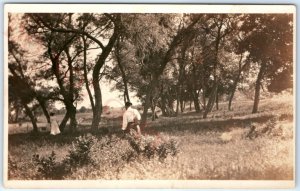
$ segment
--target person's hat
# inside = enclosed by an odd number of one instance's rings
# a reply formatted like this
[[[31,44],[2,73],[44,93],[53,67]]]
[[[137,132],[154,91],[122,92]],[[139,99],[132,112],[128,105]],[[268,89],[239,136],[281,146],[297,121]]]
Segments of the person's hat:
[[[133,104],[130,102],[126,102],[125,105],[127,107],[131,106]]]

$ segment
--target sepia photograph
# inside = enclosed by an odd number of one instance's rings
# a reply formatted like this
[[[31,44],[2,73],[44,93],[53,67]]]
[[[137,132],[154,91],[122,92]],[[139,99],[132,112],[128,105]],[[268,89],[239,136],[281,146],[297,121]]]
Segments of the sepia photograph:
[[[205,5],[129,4],[25,4],[6,4],[4,15],[4,99],[4,182],[7,188],[287,188],[295,187],[295,106],[296,8],[292,5]]]

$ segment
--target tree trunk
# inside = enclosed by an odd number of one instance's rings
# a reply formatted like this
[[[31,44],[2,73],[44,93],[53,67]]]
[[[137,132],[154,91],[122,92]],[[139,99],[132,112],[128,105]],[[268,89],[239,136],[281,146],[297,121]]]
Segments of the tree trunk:
[[[218,57],[219,51],[219,47],[221,40],[224,36],[224,34],[222,38],[221,34],[221,30],[223,25],[223,19],[220,24],[217,24],[218,29],[215,44],[215,48],[213,73],[214,79],[214,84],[213,89],[211,93],[206,107],[203,114],[203,118],[206,118],[208,113],[212,110],[213,107],[215,102],[217,103],[218,91],[218,85],[219,81],[217,73],[218,69],[219,62]]]
[[[185,103],[183,99],[181,97],[180,102],[180,107],[181,113],[183,113],[185,108]]]
[[[265,72],[266,66],[266,64],[264,63],[262,63],[260,69],[259,73],[258,74],[255,86],[255,92],[254,103],[252,113],[257,113],[258,109],[258,108],[260,93],[261,82],[263,78]]]
[[[23,103],[23,105],[25,109],[25,111],[27,115],[30,119],[33,126],[33,132],[36,133],[38,132],[38,128],[37,126],[36,119],[31,110],[26,103]]]
[[[65,115],[59,126],[60,131],[63,132],[65,129],[67,123],[70,117],[69,112],[68,114],[68,110],[65,114]]]
[[[69,111],[70,121],[70,132],[74,132],[75,131],[77,126],[76,113],[76,107],[74,107],[73,105],[67,110]]]
[[[37,101],[38,99],[39,104],[42,109],[43,113],[46,118],[47,122],[50,123],[50,116],[48,112],[46,107],[45,102],[43,99],[44,98],[42,98],[37,95],[36,94]]]
[[[178,99],[180,99],[178,94],[179,94],[177,91],[176,105],[176,110],[175,115],[177,116],[179,112],[179,108],[180,100]]]
[[[61,78],[59,70],[60,70],[59,61],[59,54],[55,57],[52,56],[52,51],[50,47],[48,47],[48,53],[51,59],[52,63],[52,71],[54,74],[58,83],[61,95],[63,96],[63,100],[65,107],[67,111],[66,115],[61,123],[59,127],[61,131],[64,131],[67,122],[73,112],[72,109],[75,106],[73,105],[74,99],[73,100],[74,92],[74,85],[72,60],[70,57],[68,50],[68,47],[65,47],[64,50],[67,55],[68,59],[69,75],[69,83],[70,83],[69,87],[69,91],[67,91],[64,85],[64,83],[63,78]],[[76,128],[77,123],[73,123],[75,122],[73,120],[72,125],[76,125],[71,128]],[[76,115],[76,110],[75,113]],[[76,117],[75,120],[76,122]]]
[[[174,109],[174,100],[171,95],[171,93],[168,94],[169,96],[167,100],[167,107],[169,114],[169,116],[173,116],[177,113],[176,112]]]
[[[200,104],[198,98],[197,94],[198,95],[197,93],[193,91],[192,96],[193,94],[193,98],[195,110],[198,114],[200,111]]]
[[[148,110],[151,105],[151,97],[153,93],[154,92],[158,82],[158,77],[156,76],[154,76],[150,83],[150,85],[148,91],[146,92],[146,96],[144,106],[143,113],[141,119],[141,129],[146,128],[147,116]]]
[[[239,75],[240,76],[239,74],[236,80],[235,80],[233,85],[233,89],[229,98],[228,110],[231,110],[232,101],[236,90],[239,79]]]
[[[115,25],[114,31],[107,45],[105,45],[107,46],[102,48],[102,52],[97,61],[93,69],[93,75],[92,73],[93,79],[94,94],[95,102],[95,107],[93,111],[92,129],[94,130],[98,129],[100,121],[101,121],[102,107],[102,97],[100,85],[99,83],[100,79],[99,77],[101,68],[102,68],[105,63],[106,59],[112,50],[113,47],[119,35],[119,27]],[[120,16],[118,15],[116,19],[116,20],[120,21]]]
[[[218,92],[219,92],[217,88],[216,93],[216,110],[219,110],[219,97]]]
[[[99,124],[101,120],[102,108],[102,96],[99,81],[99,75],[96,76],[98,77],[94,76],[93,83],[94,85],[95,107],[93,111],[93,115],[92,126],[91,128],[94,130],[98,129],[99,128]]]
[[[162,111],[162,115],[165,116],[167,116],[166,107],[166,102],[165,97],[163,94],[161,97],[161,107],[160,107]]]
[[[84,80],[86,89],[88,93],[89,98],[92,110],[93,112],[95,107],[95,106],[93,98],[89,85],[88,77],[87,76],[88,74],[86,62],[87,54],[87,50],[86,39],[83,37],[82,36],[84,46],[84,50],[83,54],[84,58],[83,57],[83,62]]]
[[[245,63],[242,67],[242,62],[243,54],[241,54],[239,62],[239,67],[238,74],[234,82],[233,87],[231,94],[229,98],[228,110],[231,110],[231,107],[234,95],[237,88],[237,85],[240,80],[240,77],[242,72],[247,65],[247,63]]]
[[[119,54],[120,49],[119,42],[120,44],[119,40],[121,39],[118,39],[117,42],[117,50],[116,52],[117,64],[121,72],[121,76],[123,81],[124,87],[124,105],[127,101],[130,102],[130,99],[128,90],[128,86],[126,74],[123,66],[121,62],[120,53]]]
[[[16,106],[15,112],[16,112],[14,121],[15,123],[18,122],[19,112],[19,106]]]
[[[144,106],[144,110],[142,116],[141,122],[141,126],[145,127],[146,126],[147,116],[147,111],[151,104],[151,100],[150,99],[151,95],[154,91],[157,86],[158,81],[160,76],[164,71],[165,68],[167,64],[171,59],[174,51],[177,47],[182,41],[183,37],[187,34],[189,34],[189,32],[193,27],[200,19],[200,17],[197,17],[191,24],[177,33],[172,40],[167,51],[166,52],[162,57],[163,57],[162,61],[159,63],[159,67],[157,71],[154,75],[154,77],[151,81],[149,85],[149,88],[146,94],[145,102]]]
[[[152,104],[151,108],[152,114],[152,121],[156,121],[155,120],[157,117],[155,110],[156,106],[155,104]]]
[[[217,83],[216,81],[213,87],[213,89],[211,93],[207,104],[203,114],[203,118],[206,118],[208,113],[211,111],[215,102],[217,90],[218,85],[218,81]]]

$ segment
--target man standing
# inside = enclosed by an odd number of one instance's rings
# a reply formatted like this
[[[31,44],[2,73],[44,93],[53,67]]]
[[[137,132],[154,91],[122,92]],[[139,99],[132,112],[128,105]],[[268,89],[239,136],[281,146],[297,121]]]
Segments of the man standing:
[[[129,133],[132,128],[136,130],[137,131],[139,135],[141,135],[141,131],[140,129],[139,122],[141,118],[141,116],[138,110],[132,108],[132,103],[130,102],[126,102],[125,105],[126,110],[123,115],[123,118],[122,129],[125,133]]]

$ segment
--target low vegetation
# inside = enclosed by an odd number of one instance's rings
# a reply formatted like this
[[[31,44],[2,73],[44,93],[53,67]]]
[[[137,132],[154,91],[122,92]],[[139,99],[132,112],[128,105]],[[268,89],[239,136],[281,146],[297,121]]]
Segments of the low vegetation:
[[[71,134],[67,136],[63,135],[51,136],[45,133],[39,135],[23,134],[9,135],[8,174],[10,179],[20,180],[51,179],[154,179],[216,179],[221,180],[225,179],[242,180],[288,180],[293,179],[294,165],[294,153],[292,99],[284,100],[278,99],[262,100],[263,110],[257,114],[240,115],[240,111],[234,111],[230,117],[226,113],[222,116],[226,107],[221,105],[219,111],[213,111],[208,119],[203,119],[196,113],[185,113],[175,118],[168,118],[162,117],[147,126],[144,130],[146,135],[139,137],[134,134],[130,136],[122,134],[118,129],[112,129],[107,133],[92,132],[87,130]],[[243,103],[240,107],[246,109],[252,106]]]

